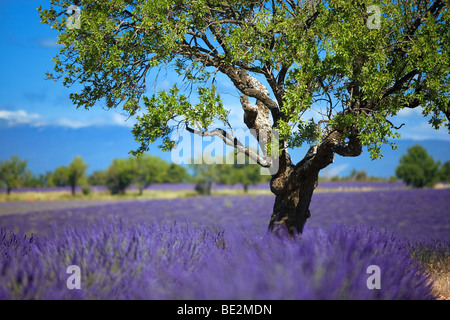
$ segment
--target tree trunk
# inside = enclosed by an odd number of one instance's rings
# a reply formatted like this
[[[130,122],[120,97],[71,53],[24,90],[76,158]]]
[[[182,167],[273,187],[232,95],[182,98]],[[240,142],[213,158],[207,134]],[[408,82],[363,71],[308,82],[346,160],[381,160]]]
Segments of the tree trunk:
[[[313,193],[318,183],[318,172],[313,171],[304,173],[298,177],[294,177],[298,174],[293,170],[285,183],[289,183],[284,186],[284,192],[276,194],[276,196],[273,211],[269,225],[269,230],[279,235],[285,235],[296,236],[301,234],[308,219],[311,215],[309,208]]]
[[[75,196],[76,189],[76,185],[73,185],[72,183],[71,188],[71,192],[72,196]]]
[[[7,187],[7,195],[9,196],[11,193],[12,188],[11,187]]]
[[[280,158],[278,173],[273,174],[270,186],[272,191],[276,196],[273,212],[269,225],[269,229],[277,234],[295,236],[302,233],[307,220],[311,215],[309,208],[313,193],[318,184],[318,175],[321,170],[334,162],[334,154],[349,157],[355,157],[360,155],[362,151],[362,145],[357,135],[355,134],[349,136],[347,141],[342,141],[342,132],[335,131],[331,131],[322,142],[318,145],[311,147],[303,159],[297,165],[293,165],[288,154],[284,150]]]
[[[212,180],[209,180],[209,178],[206,184],[206,193],[207,195],[211,195],[212,191],[212,184],[213,184]]]

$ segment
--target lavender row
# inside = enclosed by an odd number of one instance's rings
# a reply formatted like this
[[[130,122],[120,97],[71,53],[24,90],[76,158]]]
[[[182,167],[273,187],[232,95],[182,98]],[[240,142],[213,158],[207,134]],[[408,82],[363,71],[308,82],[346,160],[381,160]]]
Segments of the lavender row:
[[[116,216],[123,217],[132,222],[137,220],[151,223],[155,221],[187,221],[199,225],[218,225],[222,228],[234,228],[241,225],[247,225],[252,229],[266,230],[274,202],[274,196],[206,196],[200,197],[173,199],[158,199],[138,201],[111,202],[95,205],[79,207],[80,202],[64,202],[65,208],[51,211],[51,203],[36,203],[30,207],[17,204],[19,214],[0,215],[0,226],[13,226],[22,232],[32,232],[45,235],[50,233],[54,224],[58,229],[68,225],[77,226],[87,220],[109,219]],[[414,241],[423,240],[431,237],[446,241],[450,240],[450,189],[414,189],[410,190],[390,190],[366,192],[316,193],[313,197],[311,204],[312,217],[308,221],[306,228],[329,228],[336,224],[342,224],[351,226],[366,225],[385,231],[393,232],[402,238]],[[14,212],[13,203],[0,203],[0,213],[3,206],[8,206],[9,212]],[[24,213],[27,209],[31,212]]]
[[[387,189],[392,190],[401,189],[405,189],[406,185],[402,182],[369,182],[353,181],[337,182],[328,181],[324,182],[320,182],[318,188],[321,189],[360,189],[364,188],[371,189]],[[154,184],[147,187],[146,190],[167,190],[171,191],[190,190],[195,190],[195,183],[162,183],[160,184]],[[50,187],[28,188],[23,188],[13,189],[11,193],[38,192],[71,192],[71,188],[67,186],[61,187]],[[216,184],[212,187],[216,190],[233,189],[243,189],[243,184],[228,185]],[[249,186],[249,189],[262,190],[270,190],[269,182]],[[90,186],[91,191],[95,191],[99,192],[108,190],[105,186]],[[0,189],[0,193],[6,193],[6,189]],[[76,191],[81,193],[81,187],[77,187]],[[136,187],[130,187],[130,190],[136,190]]]
[[[410,250],[393,236],[370,228],[334,227],[327,232],[307,230],[301,240],[281,239],[269,234],[262,235],[254,231],[232,229],[213,231],[203,227],[165,223],[148,225],[144,223],[129,225],[118,218],[101,224],[86,224],[79,228],[68,228],[62,236],[56,236],[45,240],[38,238],[29,238],[4,229],[0,230],[0,299],[219,299],[232,300],[279,299],[434,299],[429,280],[419,264],[410,257]],[[70,290],[67,284],[67,267],[73,265],[80,267],[79,289]],[[382,270],[382,287],[375,289],[369,285],[367,269],[374,266]]]
[[[336,193],[318,193],[314,195],[311,206],[312,215],[300,241],[275,238],[265,232],[275,197],[269,196],[234,196],[117,202],[85,207],[76,207],[0,216],[0,258],[0,299],[245,299],[432,299],[431,283],[417,261],[411,259],[411,254],[418,246],[432,250],[436,246],[448,252],[450,248],[450,189],[426,189]],[[68,290],[66,286],[68,265],[79,265],[82,271],[82,290]],[[383,274],[381,290],[371,290],[366,286],[367,268],[372,265],[378,266]],[[34,233],[33,238],[24,237],[21,232]]]

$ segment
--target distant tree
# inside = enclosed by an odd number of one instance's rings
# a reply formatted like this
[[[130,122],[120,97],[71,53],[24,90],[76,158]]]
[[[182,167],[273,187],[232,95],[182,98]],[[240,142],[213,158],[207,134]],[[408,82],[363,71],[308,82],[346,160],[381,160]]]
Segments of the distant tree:
[[[49,171],[47,171],[47,172],[43,174],[39,174],[37,178],[39,185],[39,187],[49,187],[49,177],[51,176],[51,172]]]
[[[195,190],[199,193],[206,195],[211,195],[213,186],[217,178],[217,167],[210,165],[200,164],[196,164],[192,166],[194,173]]]
[[[103,186],[106,185],[106,169],[105,171],[99,170],[95,171],[88,177],[88,183],[91,185],[99,186]]]
[[[233,151],[226,155],[220,162],[210,165],[206,163],[190,165],[194,172],[194,179],[196,183],[196,189],[199,193],[206,194],[211,194],[211,190],[214,183],[230,185],[237,184],[242,184],[244,188],[244,192],[247,192],[249,186],[270,180],[270,175],[261,175],[261,170],[266,170],[255,163],[251,163],[249,157],[244,154]]]
[[[262,168],[255,163],[251,163],[249,157],[242,153],[238,153],[235,151],[230,154],[226,157],[232,157],[234,161],[228,162],[233,164],[224,164],[220,165],[219,171],[221,182],[227,184],[236,184],[241,183],[243,186],[245,194],[248,192],[248,187],[268,180],[269,175],[262,175],[261,172]]]
[[[450,161],[446,161],[441,167],[439,171],[439,180],[442,182],[450,182]]]
[[[135,178],[135,172],[132,163],[127,159],[114,159],[112,163],[106,172],[106,178],[105,180],[107,188],[110,190],[111,194],[125,194],[127,188],[134,182]]]
[[[49,178],[49,184],[52,186],[68,186],[69,184],[69,171],[68,167],[64,166],[61,166],[56,168]]]
[[[134,176],[134,180],[139,190],[139,194],[142,195],[144,189],[152,184],[157,183],[161,183],[165,181],[167,176],[168,171],[170,167],[169,163],[163,160],[158,157],[145,154],[143,154],[136,157],[128,159],[130,160]]]
[[[419,145],[415,145],[408,149],[407,153],[400,158],[400,163],[396,169],[396,174],[397,178],[403,180],[408,185],[418,188],[433,186],[436,182],[438,178],[438,171],[440,164],[439,162],[435,162],[433,158],[429,155],[425,149]]]
[[[48,179],[48,174],[50,173],[36,175],[32,172],[28,170],[27,170],[25,174],[24,180],[22,186],[23,187],[37,188],[40,187],[47,187],[49,186]]]
[[[8,196],[10,194],[12,189],[17,188],[21,186],[25,180],[27,175],[27,160],[20,160],[20,157],[14,156],[8,160],[4,162],[0,160],[0,183],[6,186]]]
[[[171,183],[184,182],[188,182],[192,180],[192,178],[187,171],[185,167],[172,163],[169,168],[164,182]]]
[[[85,183],[86,181],[86,170],[88,165],[84,162],[81,156],[77,156],[68,167],[68,181],[71,188],[71,191],[72,195],[75,195],[76,189],[77,186]]]
[[[231,177],[232,175],[233,182],[237,183],[241,183],[243,186],[245,194],[248,192],[248,188],[250,185],[254,185],[262,182],[260,170],[261,168],[257,165],[247,165],[237,168],[233,168]]]
[[[30,170],[26,170],[25,175],[24,173],[24,178],[22,182],[22,187],[28,187],[33,188],[38,187],[40,186],[40,182],[38,177],[32,172]]]
[[[349,180],[360,181],[365,181],[369,180],[369,178],[366,171],[364,170],[359,171],[355,169],[353,169],[350,174],[349,176]]]

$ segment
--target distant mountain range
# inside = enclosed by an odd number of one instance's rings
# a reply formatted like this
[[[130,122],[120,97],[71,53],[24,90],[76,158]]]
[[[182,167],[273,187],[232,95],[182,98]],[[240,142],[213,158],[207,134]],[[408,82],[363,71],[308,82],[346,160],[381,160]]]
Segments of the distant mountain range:
[[[117,126],[89,127],[75,129],[47,126],[43,127],[19,126],[8,127],[0,124],[0,159],[5,160],[14,155],[27,160],[29,168],[36,174],[44,173],[62,165],[68,165],[76,155],[81,155],[85,162],[89,164],[88,173],[98,170],[106,169],[114,158],[124,158],[129,156],[128,151],[135,149],[139,145],[135,142],[130,128]],[[382,147],[384,157],[379,160],[371,161],[367,152],[356,158],[347,158],[336,156],[335,163],[322,171],[322,175],[335,176],[333,175],[345,176],[349,174],[352,169],[366,170],[369,175],[387,178],[394,174],[400,158],[412,145],[420,144],[436,159],[442,162],[450,160],[450,141],[434,140],[426,141],[398,140],[399,149],[393,151],[389,145]],[[149,153],[160,157],[171,162],[171,153],[163,152],[155,146]],[[307,148],[291,151],[293,161],[299,161],[305,153]]]

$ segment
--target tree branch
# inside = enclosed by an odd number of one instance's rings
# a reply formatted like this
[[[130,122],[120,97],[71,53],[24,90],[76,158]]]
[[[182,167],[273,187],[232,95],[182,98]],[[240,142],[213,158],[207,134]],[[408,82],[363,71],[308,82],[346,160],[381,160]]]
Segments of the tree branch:
[[[260,165],[267,168],[271,167],[272,163],[272,159],[266,156],[262,157],[248,147],[244,147],[244,146],[239,140],[229,133],[222,129],[218,128],[211,131],[202,131],[191,128],[186,124],[186,130],[191,133],[196,134],[203,137],[207,136],[210,137],[216,136],[222,139],[225,144],[233,147],[237,149],[238,151],[243,153],[255,161]]]

